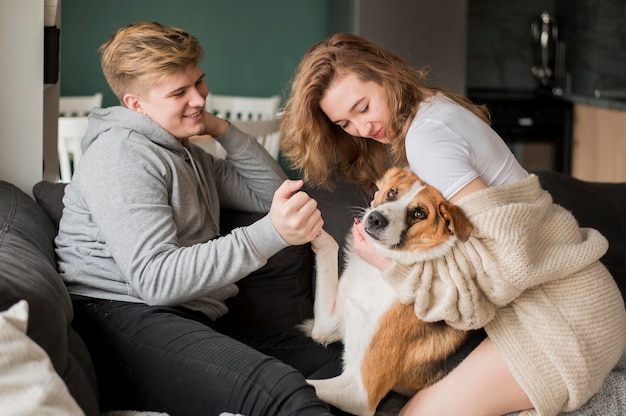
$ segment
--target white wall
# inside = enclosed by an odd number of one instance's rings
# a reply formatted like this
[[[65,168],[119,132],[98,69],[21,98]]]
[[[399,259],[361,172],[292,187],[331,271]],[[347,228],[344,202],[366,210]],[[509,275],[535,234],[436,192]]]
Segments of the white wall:
[[[44,95],[53,96],[56,90],[56,98],[58,102],[58,85],[51,87],[44,93],[43,72],[44,0],[1,0],[0,5],[0,163],[0,179],[15,184],[30,195],[33,185],[43,178],[44,130]],[[56,146],[56,123],[51,127],[54,135],[53,142],[48,147]]]
[[[414,67],[428,66],[431,70],[429,79],[433,85],[461,94],[466,94],[466,37],[468,0],[353,0],[353,32],[394,52],[405,59]]]

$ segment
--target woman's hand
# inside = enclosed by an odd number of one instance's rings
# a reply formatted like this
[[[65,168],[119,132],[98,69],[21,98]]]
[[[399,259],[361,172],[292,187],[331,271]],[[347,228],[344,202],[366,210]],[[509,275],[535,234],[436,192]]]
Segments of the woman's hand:
[[[305,192],[298,192],[303,185],[303,180],[285,180],[275,193],[269,214],[271,221],[276,229],[286,242],[292,245],[300,245],[311,241],[321,232],[323,224],[321,213],[317,207],[317,202]]]
[[[360,220],[355,219],[355,221],[352,227],[352,243],[354,252],[367,263],[382,271],[389,269],[392,265],[392,260],[382,256],[377,252],[376,247],[372,244],[371,239],[367,237],[363,224]]]
[[[209,112],[205,111],[204,116],[204,121],[205,129],[204,133],[213,137],[217,137],[220,136],[226,132],[230,125],[230,123],[224,119],[220,118]]]

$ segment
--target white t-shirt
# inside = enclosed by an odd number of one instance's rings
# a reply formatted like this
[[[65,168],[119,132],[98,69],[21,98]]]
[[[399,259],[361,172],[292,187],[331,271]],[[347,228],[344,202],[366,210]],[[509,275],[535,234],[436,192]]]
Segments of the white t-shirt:
[[[411,170],[419,176],[422,180],[440,190],[445,198],[449,199],[473,180],[479,177],[489,186],[493,186],[512,183],[528,177],[528,172],[521,166],[505,143],[495,131],[472,112],[457,104],[440,93],[423,101],[420,105],[415,118],[410,125],[406,138],[406,153]]]

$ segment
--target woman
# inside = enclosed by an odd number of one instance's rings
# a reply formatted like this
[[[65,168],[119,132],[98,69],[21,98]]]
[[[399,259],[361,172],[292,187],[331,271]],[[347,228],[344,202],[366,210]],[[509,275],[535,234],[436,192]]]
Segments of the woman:
[[[319,346],[293,329],[293,333],[237,334],[246,344],[227,335],[229,328],[221,328],[220,320],[227,312],[225,301],[238,293],[236,282],[263,266],[269,258],[287,246],[305,244],[320,232],[323,222],[315,201],[299,190],[303,182],[285,180],[283,170],[255,139],[204,110],[208,89],[200,63],[204,55],[197,39],[183,30],[150,22],[136,22],[118,30],[101,48],[103,73],[121,105],[92,111],[83,144],[84,155],[64,195],[64,210],[56,240],[59,268],[74,302],[75,325],[91,351],[99,379],[103,409],[128,408],[165,412],[172,415],[203,415],[230,412],[248,415],[331,415],[326,405],[318,399],[304,378],[330,363],[339,362],[339,352]],[[220,236],[219,222],[220,207],[267,214],[250,225]],[[211,134],[226,149],[229,159],[216,159],[188,142],[192,135]],[[284,363],[269,355],[281,356]]]
[[[506,198],[519,191],[534,213],[542,216],[553,212],[552,203],[532,205],[535,197],[545,201],[546,196],[534,178],[520,166],[501,138],[489,127],[487,111],[462,97],[427,85],[424,73],[413,69],[399,57],[359,37],[348,34],[337,34],[315,45],[307,51],[298,67],[281,126],[282,151],[294,168],[302,172],[306,180],[318,185],[329,185],[330,172],[351,177],[363,186],[370,189],[391,163],[406,164],[423,180],[439,189],[446,198],[462,207],[474,224],[479,244],[510,248],[516,244],[515,239],[497,229],[489,228],[489,220],[482,213],[512,208]],[[598,261],[606,249],[606,242],[599,233],[580,233],[570,254],[579,253],[584,262],[576,271],[578,281],[585,281],[588,268],[601,275],[603,293],[596,295],[598,304],[608,301],[611,306],[605,311],[591,308],[581,317],[592,326],[595,319],[605,319],[612,323],[599,333],[609,339],[610,346],[594,345],[594,334],[579,330],[562,339],[585,346],[572,359],[591,363],[593,377],[588,371],[568,370],[551,362],[566,356],[548,351],[559,344],[528,330],[533,321],[519,311],[530,305],[541,303],[539,311],[548,313],[560,308],[567,310],[558,322],[541,322],[541,328],[556,325],[565,332],[578,312],[574,303],[560,304],[552,297],[538,293],[556,287],[559,293],[578,298],[577,289],[567,286],[565,277],[547,267],[525,275],[503,273],[484,282],[469,277],[460,284],[440,281],[437,287],[421,282],[419,266],[397,264],[378,255],[362,224],[353,225],[353,246],[359,255],[380,269],[404,302],[414,302],[417,316],[427,321],[444,320],[455,327],[466,329],[485,327],[488,337],[455,369],[439,382],[417,393],[404,408],[402,415],[499,415],[532,408],[539,414],[552,414],[580,407],[599,389],[606,375],[618,360],[626,344],[624,305],[614,282]],[[532,240],[533,233],[504,218],[503,223],[525,235],[517,250],[502,254],[495,249],[486,253],[507,265],[506,253],[515,255],[540,244]],[[528,354],[515,346],[515,336],[528,337]],[[559,212],[558,217],[567,216],[568,228],[578,228],[570,214]],[[568,246],[570,235],[553,243],[560,248]],[[536,221],[537,236],[547,228],[543,221]],[[539,254],[529,262],[545,260]]]

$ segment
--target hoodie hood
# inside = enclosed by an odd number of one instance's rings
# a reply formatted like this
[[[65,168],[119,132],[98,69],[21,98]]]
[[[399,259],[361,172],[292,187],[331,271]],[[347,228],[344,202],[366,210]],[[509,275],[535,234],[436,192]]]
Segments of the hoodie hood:
[[[105,108],[94,108],[88,116],[89,120],[87,130],[81,144],[82,151],[85,152],[90,145],[102,135],[112,130],[116,130],[116,134],[120,134],[120,126],[124,126],[123,130],[127,131],[126,135],[132,135],[134,132],[146,137],[156,144],[173,152],[184,156],[187,152],[183,145],[173,136],[150,118],[140,113],[121,106],[114,106]]]
[[[97,140],[110,134],[119,137],[130,137],[136,134],[179,156],[188,163],[193,170],[197,183],[197,191],[203,199],[208,213],[212,220],[213,234],[217,235],[220,231],[217,227],[219,220],[216,210],[212,208],[216,199],[208,194],[213,187],[208,185],[206,176],[192,156],[188,149],[183,146],[178,140],[158,124],[145,115],[121,106],[116,106],[105,108],[96,108],[90,113],[87,131],[81,143],[83,153]]]

